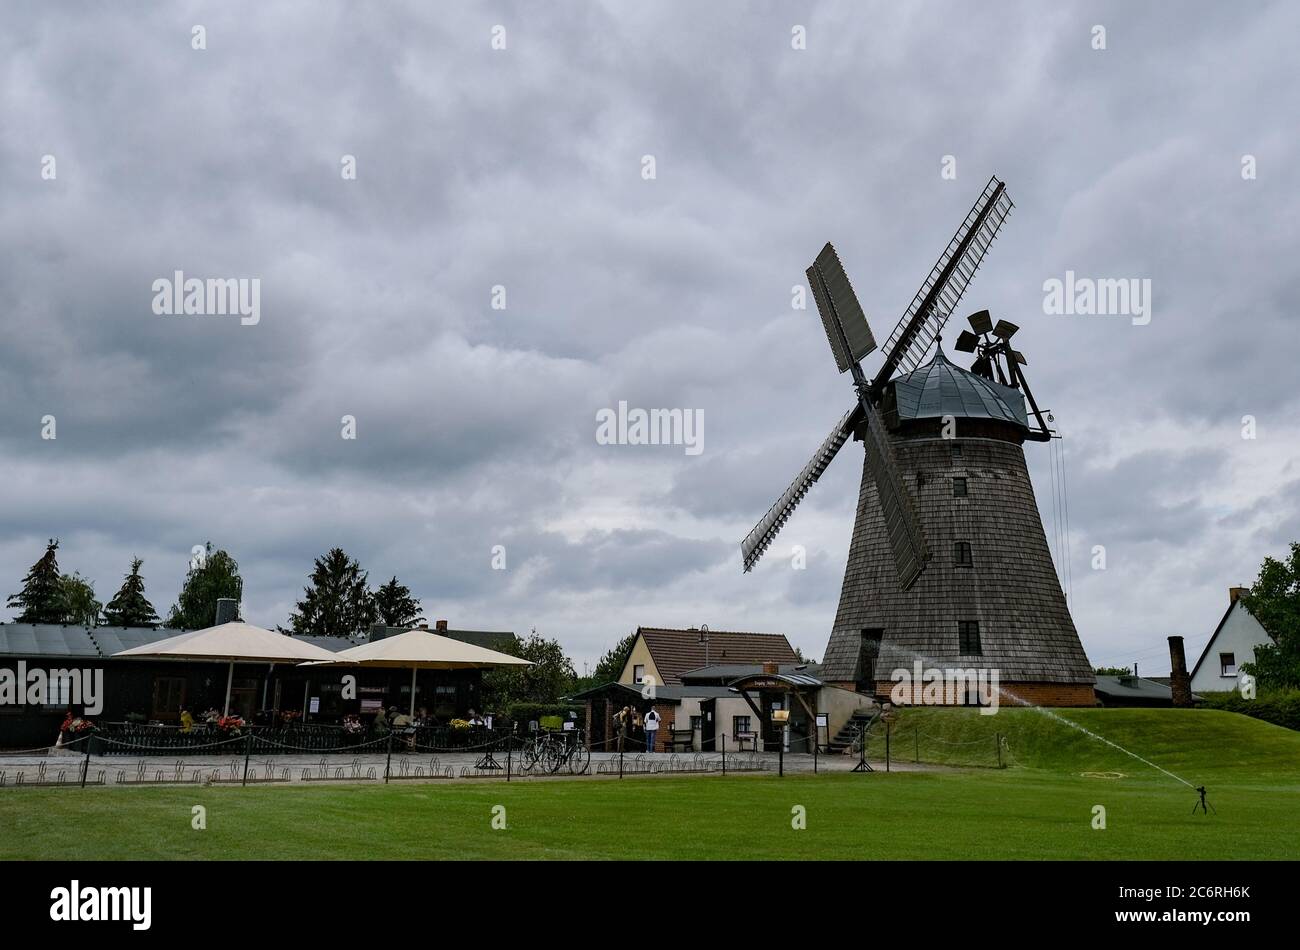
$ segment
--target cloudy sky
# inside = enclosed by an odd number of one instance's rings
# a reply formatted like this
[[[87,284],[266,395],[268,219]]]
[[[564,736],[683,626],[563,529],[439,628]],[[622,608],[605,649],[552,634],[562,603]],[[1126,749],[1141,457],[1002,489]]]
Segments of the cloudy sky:
[[[1226,605],[1228,586],[1252,581],[1262,558],[1300,537],[1300,428],[1296,372],[1300,200],[1295,5],[1096,4],[1072,11],[1038,3],[396,4],[181,3],[152,5],[6,3],[0,14],[0,404],[0,586],[7,595],[55,535],[63,568],[89,576],[106,601],[137,554],[160,613],[174,601],[193,545],[212,540],[240,561],[248,620],[284,624],[316,555],[338,544],[380,580],[395,574],[422,598],[427,616],[462,628],[540,630],[562,640],[580,669],[638,624],[778,631],[820,658],[833,620],[861,469],[856,446],[831,467],[755,574],[741,574],[737,544],[847,408],[852,390],[834,368],[814,311],[792,308],[792,290],[824,240],[835,241],[879,338],[886,336],[991,173],[1005,180],[1017,206],[961,306],[1018,322],[1032,386],[1064,435],[1074,616],[1092,661],[1167,671],[1166,635],[1183,634],[1194,659]],[[152,283],[178,270],[193,276],[260,279],[260,323],[244,327],[237,316],[154,314]],[[596,413],[617,403],[703,412],[703,449],[597,444]],[[1151,280],[1152,316],[1044,314],[1043,282],[1066,274]],[[1055,534],[1048,446],[1026,446],[1049,538]],[[791,544],[808,548],[807,570],[790,569]],[[505,546],[506,570],[492,570],[492,546]],[[1093,546],[1106,547],[1106,570],[1091,569]],[[356,439],[341,438],[343,416],[356,418]],[[57,438],[42,439],[44,416],[55,416]]]

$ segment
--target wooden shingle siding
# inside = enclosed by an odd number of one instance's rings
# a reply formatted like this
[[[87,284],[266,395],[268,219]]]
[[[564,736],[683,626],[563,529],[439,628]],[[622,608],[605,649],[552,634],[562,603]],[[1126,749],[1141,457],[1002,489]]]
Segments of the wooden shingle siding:
[[[1080,686],[1050,694],[1073,705],[1092,705],[1093,672],[1080,642],[1054,568],[1020,444],[995,438],[963,438],[959,427],[960,454],[954,457],[953,440],[890,434],[905,483],[912,494],[933,557],[910,590],[900,591],[873,480],[864,465],[854,530],[837,615],[824,660],[823,680],[843,682],[857,681],[861,630],[872,627],[885,630],[875,669],[876,681],[884,681],[895,667],[911,667],[918,655],[927,666],[979,666],[998,669],[1002,683],[1041,684],[1032,691],[1048,695],[1050,683]],[[978,621],[982,653],[977,663],[958,654],[958,622]],[[972,543],[975,567],[958,568],[949,554],[958,539]],[[952,478],[967,478],[968,495],[953,497]]]

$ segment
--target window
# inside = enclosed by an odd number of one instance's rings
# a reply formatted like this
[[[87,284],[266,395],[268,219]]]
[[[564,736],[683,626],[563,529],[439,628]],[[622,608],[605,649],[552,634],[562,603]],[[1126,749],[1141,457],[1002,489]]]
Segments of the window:
[[[644,664],[636,664],[633,669],[634,683],[641,684],[644,682],[645,668]]]
[[[959,621],[959,654],[963,656],[977,656],[982,655],[979,628],[979,623],[975,621]]]
[[[53,670],[47,678],[45,700],[44,707],[48,710],[65,710],[71,706],[73,701],[73,677],[80,679],[81,671],[74,671],[68,676],[53,675]],[[83,701],[87,697],[82,697]]]
[[[1230,652],[1219,654],[1221,669],[1221,676],[1228,677],[1235,677],[1239,671],[1235,659],[1235,654]]]
[[[698,730],[702,729],[703,721],[702,715],[692,715],[690,718],[690,728],[693,730]]]
[[[960,462],[963,457],[961,444],[954,442],[951,448],[953,462]]]
[[[744,716],[733,716],[733,739],[737,739],[743,734],[748,734],[752,732],[751,727],[751,717],[746,715]]]
[[[967,479],[964,477],[954,477],[952,481],[953,483],[953,497],[965,497],[968,493]]]
[[[954,562],[957,567],[969,567],[973,566],[972,548],[970,542],[964,541],[958,541],[954,543]]]
[[[179,719],[180,708],[184,705],[186,680],[180,677],[155,676],[154,681],[152,711],[153,718],[167,721]]]

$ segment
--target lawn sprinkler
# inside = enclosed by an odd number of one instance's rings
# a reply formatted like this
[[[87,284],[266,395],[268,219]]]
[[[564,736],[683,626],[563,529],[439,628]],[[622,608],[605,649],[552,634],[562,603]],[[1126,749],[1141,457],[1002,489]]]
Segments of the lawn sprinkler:
[[[1212,810],[1217,816],[1217,811],[1212,804],[1208,803],[1206,796],[1206,787],[1202,785],[1195,788],[1199,795],[1199,800],[1193,805],[1192,813],[1194,814],[1198,807],[1205,814]]]

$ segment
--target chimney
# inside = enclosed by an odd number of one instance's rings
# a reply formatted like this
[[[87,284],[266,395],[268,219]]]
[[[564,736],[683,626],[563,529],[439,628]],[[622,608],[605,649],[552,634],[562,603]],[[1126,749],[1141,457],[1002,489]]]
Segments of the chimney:
[[[427,622],[420,622],[418,625],[418,629],[428,631],[429,627]]]
[[[237,600],[232,598],[217,598],[214,625],[220,625],[238,620],[239,610],[239,604]]]
[[[1182,636],[1169,636],[1168,640],[1171,660],[1171,689],[1173,706],[1183,708],[1192,707],[1192,696],[1190,686],[1190,677],[1187,670],[1183,640]]]
[[[1229,593],[1230,605],[1236,604],[1242,594],[1246,592],[1248,588],[1237,586],[1229,587]]]
[[[766,675],[776,675],[779,671],[779,664],[770,661],[762,663],[762,672]]]
[[[443,619],[436,620],[436,630],[440,632],[445,632],[448,628],[448,624],[447,620]]]

